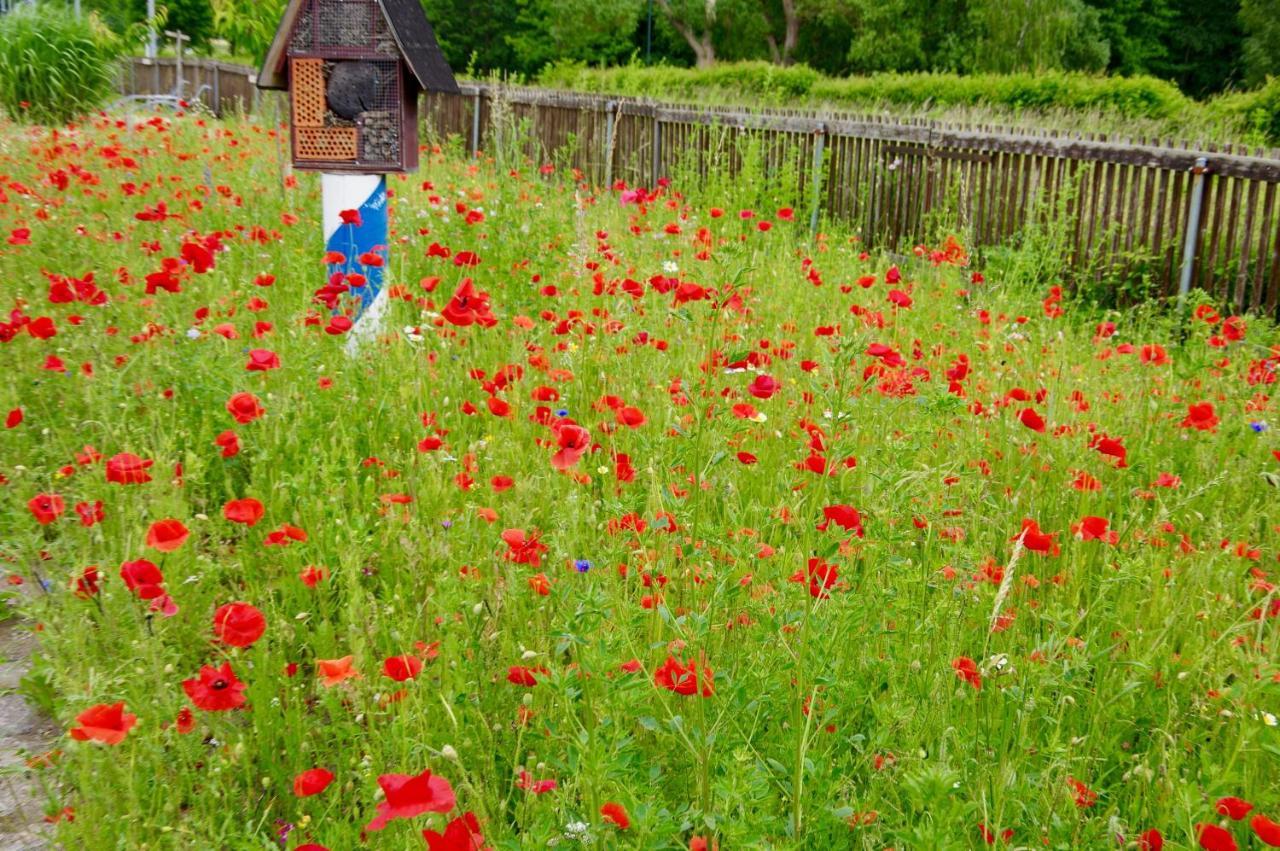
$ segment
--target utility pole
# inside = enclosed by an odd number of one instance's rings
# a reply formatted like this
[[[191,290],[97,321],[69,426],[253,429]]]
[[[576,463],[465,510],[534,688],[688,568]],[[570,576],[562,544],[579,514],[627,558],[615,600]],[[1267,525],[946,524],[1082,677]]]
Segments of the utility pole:
[[[146,57],[154,61],[158,55],[157,36],[155,25],[156,11],[155,0],[147,0],[147,17],[148,35],[146,51]]]
[[[646,65],[652,65],[652,44],[654,7],[654,0],[648,0],[647,9],[646,48]]]

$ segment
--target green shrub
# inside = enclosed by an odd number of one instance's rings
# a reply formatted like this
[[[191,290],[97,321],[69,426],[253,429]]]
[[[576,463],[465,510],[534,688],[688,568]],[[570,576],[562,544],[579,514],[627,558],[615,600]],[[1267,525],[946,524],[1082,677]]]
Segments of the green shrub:
[[[1261,88],[1248,92],[1222,95],[1209,102],[1208,111],[1221,121],[1237,120],[1250,130],[1255,138],[1249,141],[1280,144],[1280,78],[1269,78]]]
[[[1128,117],[1167,118],[1187,108],[1190,102],[1173,84],[1150,77],[1110,77],[1068,73],[1014,74],[886,73],[833,79],[805,66],[781,67],[762,62],[720,64],[707,69],[629,66],[599,69],[563,64],[550,67],[539,77],[542,84],[586,91],[674,99],[746,99],[791,106],[797,99],[861,109],[887,104],[914,107],[952,106],[991,107],[1012,110],[1088,110],[1109,112]]]
[[[77,18],[65,6],[41,5],[20,8],[0,17],[0,107],[15,120],[51,124],[63,123],[94,109],[110,91],[119,42],[92,16]]]

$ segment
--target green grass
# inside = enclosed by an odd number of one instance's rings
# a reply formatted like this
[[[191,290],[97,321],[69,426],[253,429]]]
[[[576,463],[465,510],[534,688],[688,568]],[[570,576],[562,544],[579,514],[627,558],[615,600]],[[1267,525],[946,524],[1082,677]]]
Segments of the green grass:
[[[65,6],[23,4],[0,18],[0,109],[16,120],[44,123],[63,123],[79,117],[97,107],[111,90],[114,62],[118,46],[115,37],[93,17],[78,18]]]
[[[332,849],[425,847],[421,831],[472,811],[492,848],[596,847],[689,848],[693,837],[716,838],[721,848],[984,848],[979,826],[1013,831],[1008,847],[1133,848],[1140,831],[1160,829],[1170,848],[1195,848],[1196,823],[1226,823],[1213,802],[1233,794],[1280,818],[1278,618],[1251,614],[1276,604],[1276,375],[1280,335],[1253,318],[1239,340],[1222,323],[1152,306],[1111,314],[989,267],[978,282],[957,253],[890,260],[836,228],[816,240],[777,210],[798,204],[748,158],[744,175],[698,188],[680,177],[647,204],[629,203],[503,151],[469,162],[456,141],[425,155],[421,173],[396,179],[390,275],[397,288],[384,339],[349,358],[310,297],[324,280],[316,178],[280,179],[276,142],[262,126],[181,119],[121,126],[104,119],[74,135],[1,127],[0,269],[9,310],[51,319],[4,342],[0,411],[22,410],[22,422],[0,432],[0,550],[11,581],[39,588],[23,608],[40,627],[42,654],[33,682],[68,731],[88,707],[121,701],[138,722],[115,746],[65,739],[43,770],[66,848],[260,849],[318,843]],[[458,798],[453,811],[399,820],[361,839],[379,804],[378,775],[429,770],[447,779]],[[145,279],[191,240],[215,234],[224,247],[207,273],[182,272],[181,292],[146,294]],[[196,710],[181,683],[224,661],[247,686],[245,709]],[[120,579],[121,563],[146,558],[160,568],[177,614],[154,614]],[[236,600],[262,610],[266,633],[245,649],[215,639],[214,610]],[[454,327],[438,317],[465,276],[490,295],[495,325]],[[710,667],[714,695],[685,697],[654,684],[669,656]],[[567,473],[553,468],[558,410],[590,431],[591,446]],[[95,280],[109,302],[50,303],[45,272]],[[146,484],[112,484],[103,465],[121,452],[153,461]],[[149,526],[178,518],[191,537],[170,553],[147,546]],[[541,535],[541,565],[510,561],[504,531]],[[262,501],[265,517],[253,528],[225,520],[224,504],[247,496]],[[1014,543],[1028,518],[1055,536],[1057,555],[1029,551]],[[320,795],[295,797],[294,776],[320,766],[336,776]],[[361,677],[324,687],[317,662],[349,656]],[[1078,540],[1071,528],[1088,515],[1107,519],[1117,543]],[[266,415],[237,425],[225,405],[235,393],[254,393]],[[382,674],[384,659],[416,654],[422,673],[400,684]],[[837,569],[831,588],[790,581],[815,557]],[[66,513],[41,526],[27,504],[40,493],[62,496]],[[823,523],[829,506],[856,508],[865,537],[835,522]],[[76,597],[70,585],[91,564],[103,575],[97,595]],[[1122,440],[1126,466],[1090,446],[1092,434]],[[278,353],[280,369],[246,371],[254,347]],[[1206,430],[1182,425],[1203,401],[1221,421]],[[481,257],[472,269],[427,250],[434,243]],[[73,506],[102,500],[104,521],[83,527]],[[266,546],[283,523],[305,530],[306,541]],[[539,795],[516,784],[522,771],[558,785]],[[625,832],[600,816],[611,801],[630,813]],[[513,665],[536,669],[532,688],[508,681]],[[1246,822],[1228,825],[1244,847],[1261,848]],[[224,459],[214,439],[236,433],[241,452]],[[982,674],[980,690],[957,675],[964,657]],[[769,399],[750,395],[764,374],[781,385]],[[328,571],[313,589],[299,579],[309,565]],[[137,219],[163,202],[170,218]]]

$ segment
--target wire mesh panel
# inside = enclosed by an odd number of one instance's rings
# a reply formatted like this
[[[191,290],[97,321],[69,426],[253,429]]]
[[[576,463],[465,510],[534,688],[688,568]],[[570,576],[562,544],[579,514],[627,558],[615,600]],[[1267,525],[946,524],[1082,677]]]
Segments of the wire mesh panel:
[[[312,50],[324,50],[328,48],[371,48],[373,44],[374,22],[376,16],[382,16],[376,4],[365,0],[312,0],[315,23],[315,38]]]

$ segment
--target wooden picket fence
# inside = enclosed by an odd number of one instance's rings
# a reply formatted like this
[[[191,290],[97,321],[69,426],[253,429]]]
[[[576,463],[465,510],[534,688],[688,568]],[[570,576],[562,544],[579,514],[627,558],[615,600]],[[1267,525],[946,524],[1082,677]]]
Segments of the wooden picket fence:
[[[765,170],[790,175],[814,230],[827,220],[851,226],[867,245],[904,253],[947,223],[978,252],[1016,241],[1034,230],[1067,260],[1075,281],[1122,287],[1135,297],[1176,294],[1182,286],[1202,288],[1225,307],[1276,316],[1280,311],[1280,152],[1149,139],[1110,139],[1100,134],[1043,132],[829,113],[695,106],[487,84],[463,84],[461,95],[426,94],[422,111],[427,135],[439,139],[460,138],[471,152],[512,147],[532,163],[559,162],[574,167],[595,184],[655,185],[662,176],[707,174],[709,169],[741,169],[737,142],[751,135],[762,145]],[[201,78],[184,68],[188,83],[211,76],[207,93],[217,112],[258,107],[253,69],[210,62],[218,69]],[[122,91],[169,92],[174,84],[173,60],[133,60]]]

